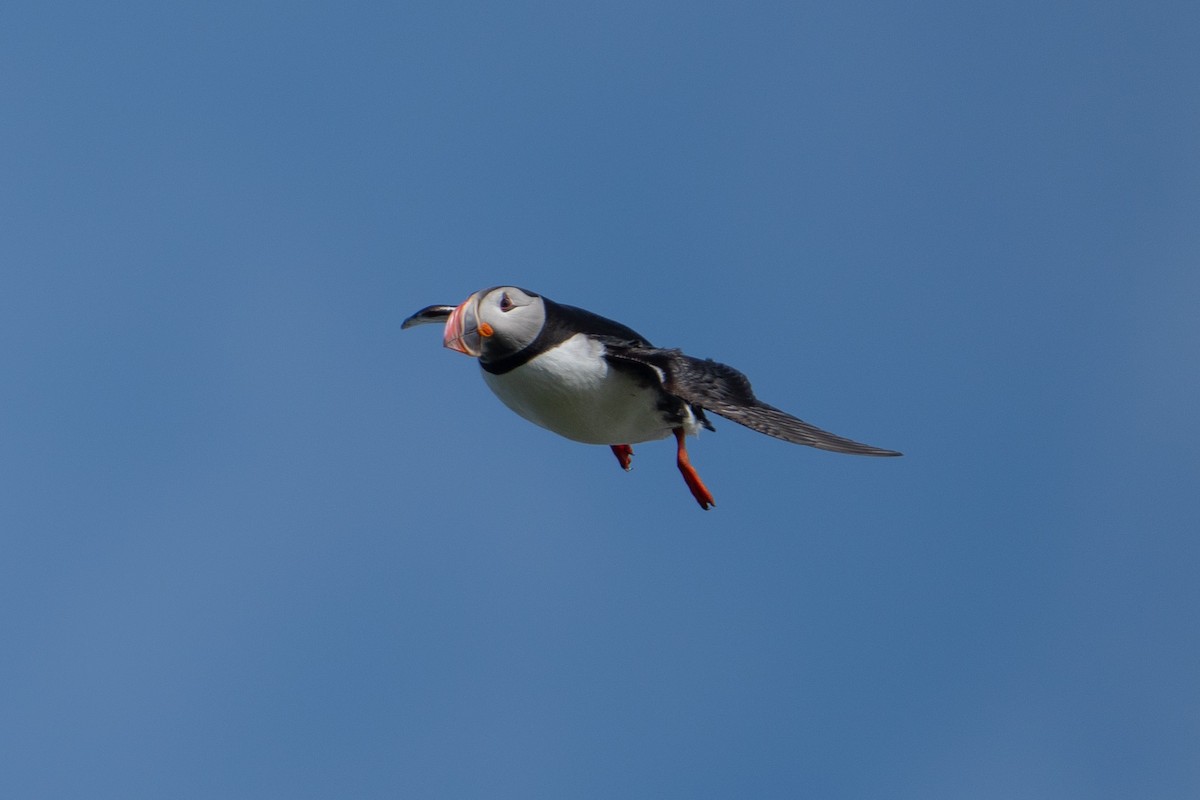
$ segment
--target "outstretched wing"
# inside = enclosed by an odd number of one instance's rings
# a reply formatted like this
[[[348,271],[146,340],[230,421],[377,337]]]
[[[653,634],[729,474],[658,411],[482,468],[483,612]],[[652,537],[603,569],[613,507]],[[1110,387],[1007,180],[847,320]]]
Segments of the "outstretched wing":
[[[899,452],[870,446],[827,432],[757,399],[746,376],[730,366],[710,360],[690,357],[678,350],[647,347],[614,340],[606,343],[607,354],[610,359],[631,361],[653,367],[662,375],[665,390],[690,404],[713,412],[732,421],[762,433],[790,442],[841,453],[874,456],[900,456]]]
[[[430,305],[415,313],[402,322],[401,329],[407,329],[421,324],[444,323],[449,317],[456,307],[448,305]]]

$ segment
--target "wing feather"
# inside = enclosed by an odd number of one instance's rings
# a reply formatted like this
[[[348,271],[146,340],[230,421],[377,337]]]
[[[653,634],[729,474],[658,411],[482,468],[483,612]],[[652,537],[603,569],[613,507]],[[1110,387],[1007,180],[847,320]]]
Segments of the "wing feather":
[[[430,305],[415,313],[403,321],[400,329],[406,329],[423,324],[444,323],[454,310],[455,306],[443,305]]]
[[[871,446],[842,437],[819,428],[757,399],[746,376],[732,367],[715,361],[690,357],[677,350],[638,346],[625,342],[605,343],[609,356],[655,366],[664,376],[664,389],[692,405],[711,411],[727,419],[764,434],[790,442],[835,452],[872,456],[900,456],[899,452]]]

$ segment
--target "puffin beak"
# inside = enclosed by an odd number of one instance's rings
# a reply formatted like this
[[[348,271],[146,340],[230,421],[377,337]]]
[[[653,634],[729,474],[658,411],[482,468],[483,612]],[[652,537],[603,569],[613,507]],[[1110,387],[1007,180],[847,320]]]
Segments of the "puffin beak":
[[[452,311],[446,322],[443,339],[444,346],[448,348],[470,356],[477,357],[481,354],[481,338],[477,323],[477,311],[478,293],[474,293]]]

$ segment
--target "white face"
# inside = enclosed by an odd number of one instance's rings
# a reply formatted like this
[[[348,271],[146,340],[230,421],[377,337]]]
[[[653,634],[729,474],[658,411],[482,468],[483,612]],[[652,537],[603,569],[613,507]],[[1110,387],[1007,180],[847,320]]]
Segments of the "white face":
[[[518,351],[531,344],[541,330],[545,320],[545,307],[540,297],[528,293],[516,287],[498,287],[481,293],[477,308],[477,317],[481,334],[481,359],[494,360]],[[492,336],[484,336],[484,323],[491,327]]]
[[[490,362],[519,351],[532,343],[542,329],[545,319],[545,307],[541,298],[516,287],[504,286],[476,292],[454,310],[446,324],[444,343],[448,347]]]

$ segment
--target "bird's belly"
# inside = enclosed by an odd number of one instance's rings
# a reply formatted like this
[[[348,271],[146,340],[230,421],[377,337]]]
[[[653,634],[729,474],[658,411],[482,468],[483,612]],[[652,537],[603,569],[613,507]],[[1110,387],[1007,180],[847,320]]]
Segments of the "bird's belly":
[[[630,444],[663,438],[671,434],[672,423],[659,405],[661,394],[655,387],[641,384],[631,375],[611,368],[599,353],[584,351],[592,344],[581,338],[569,341],[510,372],[498,375],[483,371],[485,380],[494,393],[512,410],[529,421],[572,440],[592,444]]]

